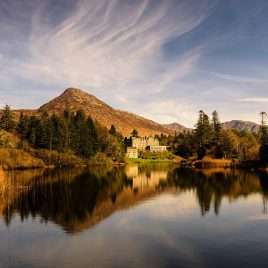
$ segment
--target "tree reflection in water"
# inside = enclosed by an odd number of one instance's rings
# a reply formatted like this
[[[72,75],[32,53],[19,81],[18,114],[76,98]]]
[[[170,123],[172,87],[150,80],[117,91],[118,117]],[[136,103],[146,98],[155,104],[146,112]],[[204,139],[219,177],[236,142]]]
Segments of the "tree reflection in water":
[[[126,209],[136,204],[165,191],[194,191],[200,206],[201,215],[205,215],[213,207],[215,214],[219,214],[220,207],[223,197],[227,197],[231,202],[241,196],[246,197],[253,193],[261,193],[264,201],[264,213],[266,209],[266,202],[268,195],[268,173],[259,173],[240,170],[209,169],[205,170],[182,169],[166,165],[144,165],[142,166],[110,167],[99,167],[81,170],[77,169],[57,169],[41,171],[20,171],[7,173],[5,181],[6,187],[1,193],[0,207],[7,226],[11,223],[13,215],[18,212],[22,221],[30,217],[40,216],[43,222],[52,221],[61,226],[68,233],[80,232],[93,226],[113,213],[118,210]]]
[[[230,202],[242,196],[246,197],[251,194],[256,193],[262,193],[265,205],[268,195],[268,177],[267,173],[258,173],[245,170],[217,169],[205,169],[201,170],[183,169],[173,169],[169,175],[168,182],[170,185],[174,185],[184,191],[189,190],[195,191],[200,207],[201,215],[203,216],[210,211],[212,205],[216,215],[218,215],[223,196],[228,198]]]

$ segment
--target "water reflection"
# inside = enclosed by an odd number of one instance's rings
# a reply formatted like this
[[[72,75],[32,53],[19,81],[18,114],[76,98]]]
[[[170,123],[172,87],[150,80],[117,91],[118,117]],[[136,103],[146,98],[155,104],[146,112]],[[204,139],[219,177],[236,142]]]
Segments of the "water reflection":
[[[200,207],[201,215],[204,215],[209,212],[212,205],[216,215],[218,215],[220,207],[223,197],[228,197],[229,201],[231,202],[242,196],[242,197],[246,197],[251,194],[256,193],[261,193],[264,201],[264,207],[268,196],[268,173],[257,173],[244,170],[222,169],[206,169],[202,170],[180,169],[174,169],[169,175],[167,182],[168,185],[174,185],[184,191],[189,190],[194,190],[196,194]]]
[[[19,214],[22,222],[30,216],[34,218],[38,215],[45,222],[51,221],[59,225],[68,233],[76,233],[88,229],[108,217],[116,211],[126,209],[157,195],[169,191],[178,193],[188,191],[194,191],[199,204],[202,217],[213,208],[216,215],[219,215],[222,198],[227,197],[231,203],[241,196],[245,197],[254,193],[261,193],[263,197],[263,209],[266,213],[266,201],[268,197],[268,173],[258,173],[239,170],[216,169],[212,170],[202,170],[182,169],[168,165],[134,165],[123,167],[101,167],[81,170],[77,169],[18,171],[9,172],[5,174],[5,178],[1,177],[0,200],[0,211],[7,226],[11,223],[14,215]]]

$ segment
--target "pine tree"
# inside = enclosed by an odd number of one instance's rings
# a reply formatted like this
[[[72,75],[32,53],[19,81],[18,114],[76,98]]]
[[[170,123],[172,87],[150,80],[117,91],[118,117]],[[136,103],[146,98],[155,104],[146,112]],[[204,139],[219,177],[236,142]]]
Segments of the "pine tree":
[[[222,128],[221,125],[217,111],[214,111],[212,114],[212,123],[213,135],[213,139],[214,143],[218,144],[219,141]]]
[[[13,114],[11,109],[9,105],[5,105],[2,115],[0,119],[0,128],[1,128],[7,131],[11,131],[14,130],[15,126],[15,121],[13,119]]]
[[[111,127],[109,131],[110,134],[112,135],[116,135],[116,129],[114,125],[111,125]]]
[[[27,139],[31,144],[32,146],[37,148],[41,148],[41,144],[40,144],[42,137],[42,126],[40,118],[39,118],[35,116],[31,116],[29,120],[28,127]]]
[[[203,158],[206,154],[206,149],[211,145],[212,137],[212,129],[209,121],[209,117],[201,110],[200,112],[199,110],[199,116],[194,133],[194,137],[196,142],[197,147],[196,151],[199,159]]]
[[[16,130],[18,134],[22,139],[26,139],[27,138],[28,128],[29,120],[28,116],[24,115],[21,111],[18,124],[16,128]]]
[[[265,118],[267,115],[267,113],[265,112],[261,112],[260,114],[261,118],[261,122],[260,133],[260,143],[261,145],[259,151],[259,157],[261,161],[263,161],[268,162],[268,129],[266,125]]]
[[[138,131],[135,129],[134,128],[131,134],[132,137],[138,137]]]

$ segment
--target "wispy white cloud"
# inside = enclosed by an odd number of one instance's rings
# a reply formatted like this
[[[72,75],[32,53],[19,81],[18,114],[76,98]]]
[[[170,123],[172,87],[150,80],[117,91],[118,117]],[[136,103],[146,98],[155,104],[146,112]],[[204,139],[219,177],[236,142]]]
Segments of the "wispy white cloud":
[[[132,1],[95,1],[77,1],[76,7],[72,9],[68,16],[58,23],[54,23],[53,16],[48,16],[46,2],[42,2],[30,15],[31,21],[31,29],[25,39],[21,39],[23,53],[28,56],[7,65],[9,75],[14,79],[19,79],[39,81],[44,85],[56,86],[65,85],[72,85],[89,89],[94,93],[101,96],[110,90],[113,95],[120,94],[122,99],[139,95],[146,90],[153,92],[164,90],[166,85],[191,73],[201,54],[201,50],[188,51],[184,54],[176,56],[171,60],[164,59],[163,48],[167,42],[177,37],[181,36],[197,27],[209,15],[211,8],[210,1],[197,1],[193,9],[192,1],[180,1],[180,5],[174,0],[164,1],[152,1],[148,0]]]
[[[198,110],[203,109],[209,113],[215,109],[219,110],[227,120],[232,119],[235,113],[237,119],[254,119],[267,102],[267,66],[266,62],[267,40],[267,28],[262,19],[266,4],[254,5],[249,0],[245,0],[241,6],[240,1],[188,0],[137,0],[133,1],[117,0],[77,0],[37,1],[1,0],[0,8],[0,103],[6,102],[18,107],[37,107],[60,93],[69,85],[84,89],[102,99],[116,108],[125,109],[164,123],[175,121],[190,126],[194,124]],[[257,23],[259,33],[250,28]],[[229,16],[231,9],[233,17]]]
[[[243,76],[234,75],[221,73],[213,73],[211,74],[217,78],[231,82],[238,83],[246,83],[263,84],[268,84],[268,79],[264,78],[247,77]]]
[[[237,101],[242,102],[247,102],[262,103],[268,103],[268,98],[240,98],[242,99],[237,99]]]

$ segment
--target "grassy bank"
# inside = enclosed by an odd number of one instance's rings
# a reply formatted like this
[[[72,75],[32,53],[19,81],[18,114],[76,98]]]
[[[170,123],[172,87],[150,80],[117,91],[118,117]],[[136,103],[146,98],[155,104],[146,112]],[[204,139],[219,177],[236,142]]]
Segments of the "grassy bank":
[[[143,163],[143,164],[150,163],[156,163],[160,162],[159,163],[163,162],[176,163],[180,163],[182,159],[183,158],[177,157],[176,158],[170,159],[152,159],[148,158],[150,159],[134,158],[127,158],[125,161],[126,164],[130,164]]]
[[[17,169],[36,168],[40,168],[45,167],[45,163],[40,159],[36,158],[32,156],[28,153],[19,149],[13,148],[0,148],[0,166],[4,169]]]
[[[62,153],[55,151],[53,151],[42,149],[39,150],[32,150],[31,154],[35,157],[42,160],[46,165],[46,166],[65,167],[69,167],[84,166],[86,161],[72,153]]]
[[[233,164],[232,160],[224,159],[215,159],[208,157],[204,157],[203,159],[199,160],[195,160],[193,163],[194,167],[199,168],[217,168],[221,167],[223,168],[232,167],[233,165]]]

